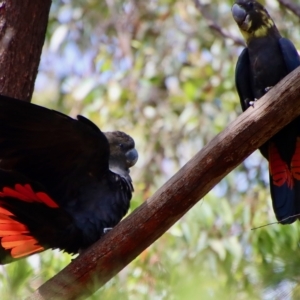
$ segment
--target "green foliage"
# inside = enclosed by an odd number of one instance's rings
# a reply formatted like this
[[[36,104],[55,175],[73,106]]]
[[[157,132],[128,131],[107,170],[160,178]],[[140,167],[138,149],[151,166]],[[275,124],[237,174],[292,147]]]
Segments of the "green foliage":
[[[140,158],[132,173],[135,191],[131,206],[131,212],[150,196],[198,151],[240,114],[239,102],[234,85],[234,67],[242,47],[234,45],[233,41],[210,29],[205,15],[209,14],[221,27],[235,37],[241,37],[231,17],[230,9],[232,1],[205,1],[204,13],[199,12],[192,1],[179,0],[157,1],[114,0],[110,1],[55,0],[52,6],[47,35],[33,102],[59,110],[72,116],[83,114],[93,120],[104,131],[123,130],[135,139]],[[268,186],[268,166],[259,153],[255,153],[221,182],[163,236],[89,299],[205,299],[283,299],[287,297],[297,299],[299,249],[299,225],[286,226],[274,225],[252,230],[250,229],[275,221]],[[10,299],[22,299],[70,262],[71,257],[61,253],[48,251],[35,257],[0,268],[0,294]],[[291,39],[300,49],[298,19],[269,0],[268,9],[283,34]]]

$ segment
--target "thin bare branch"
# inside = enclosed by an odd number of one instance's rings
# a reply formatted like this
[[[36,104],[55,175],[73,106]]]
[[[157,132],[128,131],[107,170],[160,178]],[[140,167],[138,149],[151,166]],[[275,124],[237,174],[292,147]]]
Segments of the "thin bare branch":
[[[114,276],[157,239],[177,221],[224,177],[256,149],[293,119],[300,114],[300,67],[274,87],[252,107],[245,112],[209,143],[150,198],[130,215],[99,241],[92,246],[59,273],[39,288],[28,300],[62,299],[71,300],[90,295]]]
[[[281,5],[285,7],[292,12],[297,16],[300,18],[300,5],[293,3],[293,1],[287,0],[278,0],[278,1]]]
[[[216,32],[224,38],[229,39],[233,41],[235,45],[241,46],[245,46],[245,44],[244,40],[239,38],[232,35],[226,31],[216,22],[210,17],[205,8],[205,5],[200,2],[200,0],[194,0],[195,5],[197,9],[201,12],[202,15],[205,19],[207,23],[208,27]]]

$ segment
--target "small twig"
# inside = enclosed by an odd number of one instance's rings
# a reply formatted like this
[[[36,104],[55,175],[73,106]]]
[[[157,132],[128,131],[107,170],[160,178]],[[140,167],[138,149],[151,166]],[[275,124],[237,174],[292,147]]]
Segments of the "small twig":
[[[245,42],[241,39],[232,35],[226,31],[217,23],[209,16],[205,10],[205,5],[203,4],[198,0],[194,0],[195,5],[207,22],[208,27],[216,32],[223,37],[227,39],[229,39],[233,41],[235,45],[241,46],[245,46]]]
[[[296,4],[289,0],[278,0],[279,3],[286,8],[292,12],[297,16],[300,18],[300,6]]]
[[[276,224],[280,224],[280,223],[285,221],[291,218],[297,217],[300,216],[300,214],[296,214],[291,216],[290,216],[279,221],[274,222],[262,225],[257,227],[251,228],[251,230],[254,230],[262,228],[268,226]]]

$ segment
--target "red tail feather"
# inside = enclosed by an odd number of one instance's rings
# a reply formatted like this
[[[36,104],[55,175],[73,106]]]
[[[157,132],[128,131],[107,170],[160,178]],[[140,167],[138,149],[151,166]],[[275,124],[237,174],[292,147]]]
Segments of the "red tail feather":
[[[18,258],[22,257],[38,252],[45,250],[38,242],[35,238],[31,236],[27,226],[16,220],[16,216],[6,208],[0,207],[0,238],[2,247],[7,250],[11,250],[11,256],[14,258]],[[52,200],[46,193],[42,192],[34,192],[31,186],[28,184],[23,185],[19,184],[15,184],[14,189],[10,187],[4,187],[0,194],[0,198],[9,197],[22,201],[31,203],[36,202],[42,203],[52,208],[58,208],[57,203]],[[0,206],[4,204],[0,200]]]
[[[269,169],[272,179],[274,185],[279,187],[286,183],[289,188],[292,189],[294,184],[291,171],[289,169],[286,163],[282,160],[278,151],[275,145],[272,142],[269,147]]]
[[[9,248],[11,249],[11,256],[14,258],[20,258],[32,254],[43,251],[44,249],[43,247],[39,245],[37,241],[33,238],[30,240],[29,240],[18,246],[13,247]]]
[[[29,184],[25,184],[23,187],[21,184],[15,184],[15,189],[13,189],[9,187],[4,187],[2,192],[0,192],[0,197],[11,197],[27,202],[39,202],[43,203],[52,208],[57,208],[59,207],[56,202],[53,201],[46,193],[42,192],[34,192]]]

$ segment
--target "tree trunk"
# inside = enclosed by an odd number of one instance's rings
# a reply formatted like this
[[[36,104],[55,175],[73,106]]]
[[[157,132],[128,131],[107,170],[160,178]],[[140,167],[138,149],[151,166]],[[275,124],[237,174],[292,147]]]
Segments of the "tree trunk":
[[[2,0],[0,3],[0,88],[0,94],[6,95],[27,101],[30,101],[32,96],[43,44],[44,44],[49,12],[51,4],[51,0]]]

